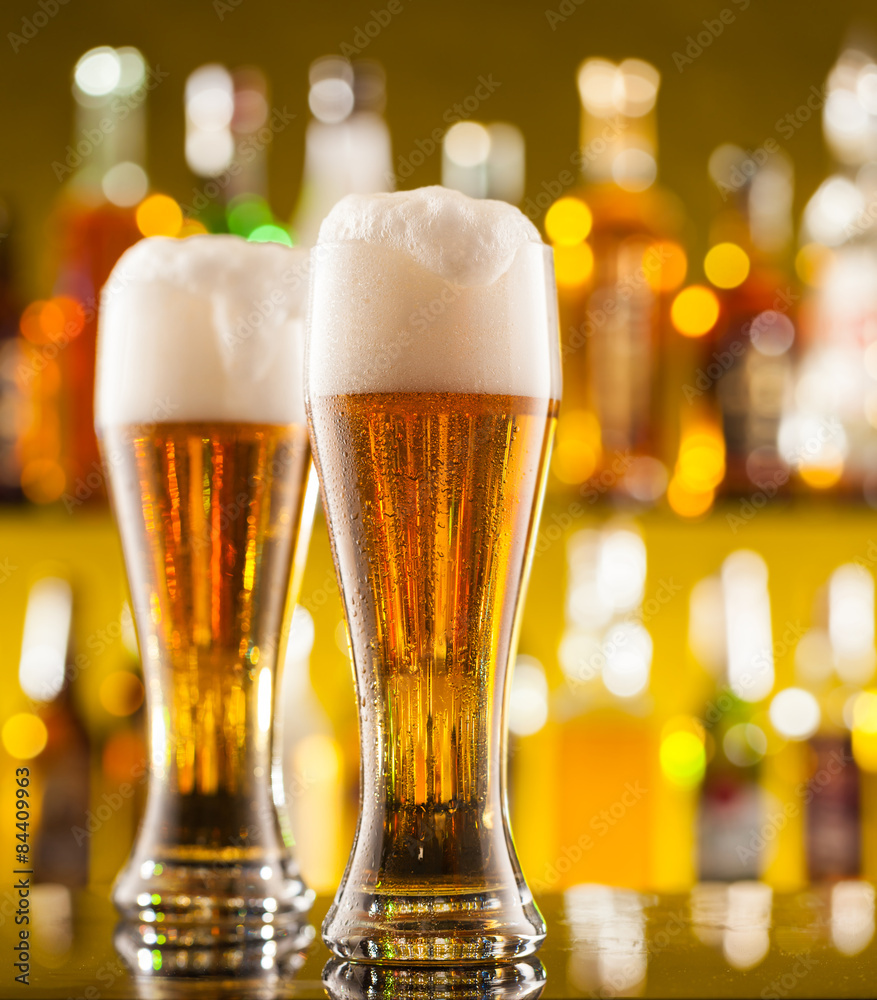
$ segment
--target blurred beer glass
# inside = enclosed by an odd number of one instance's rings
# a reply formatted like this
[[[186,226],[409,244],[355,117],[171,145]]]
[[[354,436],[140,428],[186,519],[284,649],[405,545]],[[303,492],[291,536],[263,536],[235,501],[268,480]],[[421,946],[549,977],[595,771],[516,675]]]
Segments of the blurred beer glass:
[[[340,957],[367,962],[460,963],[507,959],[532,953],[544,938],[544,924],[520,870],[508,825],[505,756],[509,664],[528,571],[561,386],[552,254],[517,208],[437,188],[392,195],[350,195],[329,214],[312,255],[312,292],[306,384],[310,428],[355,661],[362,753],[360,819],[348,868],[322,929],[326,942]]]
[[[300,879],[281,802],[282,784],[272,784],[272,721],[278,657],[285,643],[284,616],[291,575],[298,579],[312,517],[314,491],[308,492],[309,458],[302,389],[304,259],[288,248],[222,236],[198,236],[185,240],[145,239],[122,256],[102,294],[95,419],[123,546],[146,681],[150,746],[148,802],[145,817],[128,863],[116,882],[113,898],[124,919],[136,925],[145,944],[227,946],[274,941],[266,955],[275,956],[313,898]]]

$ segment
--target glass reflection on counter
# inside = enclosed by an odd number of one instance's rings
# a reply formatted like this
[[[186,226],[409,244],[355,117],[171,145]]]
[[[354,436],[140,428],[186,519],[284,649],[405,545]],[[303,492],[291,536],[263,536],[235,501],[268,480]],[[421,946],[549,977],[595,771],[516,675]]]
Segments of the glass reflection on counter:
[[[208,934],[198,941],[181,934],[171,941],[148,926],[136,926],[120,922],[116,927],[113,941],[117,953],[127,967],[137,986],[139,995],[146,997],[167,995],[163,985],[169,981],[190,980],[205,976],[225,978],[246,977],[249,983],[266,985],[266,997],[275,995],[269,991],[281,975],[288,980],[303,966],[316,934],[315,927],[303,921],[299,924],[291,924],[275,933],[272,926],[266,925],[261,939],[255,938],[217,947],[210,944]],[[150,981],[159,984],[152,987]]]
[[[546,978],[545,968],[537,958],[533,957],[513,964],[478,966],[474,965],[457,967],[377,966],[332,959],[324,967],[322,977],[323,985],[330,1000],[379,1000],[388,996],[398,1000],[501,1000],[537,1000],[543,992]]]
[[[842,955],[853,956],[859,954],[871,943],[875,932],[875,894],[874,887],[866,882],[851,880],[836,883],[831,889],[830,902],[830,932],[832,944]]]
[[[599,991],[605,996],[640,996],[645,986],[648,958],[645,930],[646,926],[643,898],[637,893],[597,884],[581,884],[568,889],[564,894],[565,915],[570,927],[572,950],[567,971],[568,982],[584,994]]]

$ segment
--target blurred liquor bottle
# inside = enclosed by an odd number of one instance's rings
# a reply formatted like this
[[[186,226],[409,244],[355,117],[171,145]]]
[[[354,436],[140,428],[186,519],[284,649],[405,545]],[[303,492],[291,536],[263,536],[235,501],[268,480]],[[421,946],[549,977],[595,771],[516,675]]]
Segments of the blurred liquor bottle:
[[[737,880],[761,877],[765,861],[765,798],[761,787],[763,766],[769,738],[759,705],[769,695],[774,683],[770,603],[767,566],[753,551],[739,550],[726,557],[719,573],[697,582],[690,595],[688,643],[695,660],[703,667],[708,681],[702,712],[708,752],[699,808],[698,839],[699,872],[701,880]]]
[[[88,880],[90,835],[88,810],[91,768],[89,738],[74,698],[73,684],[76,671],[73,638],[74,595],[69,582],[60,575],[45,575],[36,580],[29,590],[21,648],[19,679],[24,694],[29,697],[47,732],[45,747],[33,763],[33,787],[40,796],[39,822],[34,841],[33,865],[37,881],[58,883],[72,887],[85,885]]]
[[[735,881],[760,878],[763,866],[764,842],[762,838],[764,813],[760,780],[760,762],[765,748],[759,744],[764,734],[752,721],[752,709],[720,686],[706,709],[705,727],[711,752],[704,775],[699,812],[699,877],[701,881]]]
[[[816,595],[811,627],[802,635],[795,649],[796,717],[806,754],[803,795],[806,818],[806,862],[811,880],[858,877],[863,872],[862,855],[864,826],[863,783],[866,779],[860,764],[867,768],[873,764],[873,737],[867,736],[863,745],[859,734],[854,748],[852,733],[856,714],[869,707],[869,694],[862,692],[871,681],[877,661],[874,646],[874,580],[869,570],[855,562],[839,566]]]
[[[558,283],[561,289],[565,412],[560,419],[555,477],[573,486],[598,471],[606,481],[604,490],[650,503],[662,495],[668,478],[662,461],[668,453],[676,416],[668,421],[658,370],[673,359],[664,359],[664,292],[684,279],[684,253],[675,239],[684,218],[678,200],[657,185],[657,150],[655,106],[661,77],[650,64],[630,58],[617,65],[604,59],[589,59],[579,68],[578,83],[582,105],[581,143],[573,161],[582,171],[584,184],[574,197],[558,199],[546,215],[546,231],[555,248]],[[668,372],[667,383],[672,384],[675,372]],[[561,189],[564,176],[553,183]]]
[[[525,177],[525,142],[522,132],[513,124],[502,122],[484,124],[471,120],[454,123],[442,137],[442,186],[460,191],[470,197],[500,200],[519,205],[523,196]]]
[[[834,726],[826,727],[809,741],[811,752],[811,773],[805,794],[807,806],[807,867],[810,880],[853,878],[861,874],[861,845],[860,830],[862,814],[860,800],[860,771],[852,755],[850,734]]]
[[[12,213],[8,202],[0,197],[0,503],[16,502],[23,498],[21,487],[21,462],[19,441],[24,421],[21,368],[23,358],[18,336],[18,323],[21,307],[14,256],[15,244]]]
[[[39,328],[40,355],[57,363],[58,387],[49,379],[33,379],[33,392],[46,394],[34,404],[46,414],[54,411],[57,423],[63,481],[58,478],[57,456],[50,453],[57,444],[41,434],[29,438],[30,460],[45,460],[46,489],[30,484],[35,498],[55,499],[63,493],[80,503],[106,500],[102,469],[94,429],[93,403],[98,304],[101,289],[121,253],[140,238],[134,208],[147,194],[148,181],[143,165],[146,96],[157,82],[137,49],[104,47],[87,52],[78,62],[74,72],[73,93],[76,105],[75,134],[64,161],[52,164],[58,178],[65,183],[50,221],[52,271],[59,315],[52,309],[31,317]],[[63,490],[55,490],[52,480],[62,482]]]
[[[786,436],[802,454],[796,464],[806,485],[815,489],[831,489],[859,497],[863,492],[872,506],[877,498],[877,248],[877,66],[874,57],[857,48],[845,51],[829,74],[823,110],[824,135],[836,168],[812,195],[803,213],[802,246],[797,259],[800,275],[811,285],[806,304],[806,347],[797,377],[794,411],[789,415]]]
[[[263,70],[253,66],[244,66],[231,71],[219,64],[207,64],[197,68],[187,79],[185,93],[186,163],[198,179],[189,199],[182,207],[187,220],[181,235],[193,235],[199,232],[230,233],[255,241],[273,241],[291,245],[292,241],[287,228],[277,222],[268,200],[267,154],[276,136],[293,118],[284,110],[270,107],[268,82]]]
[[[313,116],[307,127],[305,141],[305,158],[300,196],[293,217],[293,228],[297,243],[307,247],[315,243],[323,219],[340,199],[351,193],[370,193],[393,190],[395,182],[389,130],[383,116],[386,100],[385,70],[373,60],[358,60],[352,63],[342,57],[330,56],[316,60],[310,67],[308,103]]]
[[[656,884],[655,836],[665,794],[657,768],[658,740],[651,717],[656,695],[652,673],[653,642],[643,605],[647,572],[645,544],[635,523],[625,520],[609,522],[602,530],[584,529],[566,534],[564,624],[557,655],[564,682],[549,697],[538,660],[520,656],[512,686],[510,726],[523,735],[513,774],[515,782],[513,805],[516,836],[537,891],[556,891],[585,882],[605,882],[640,889]],[[537,653],[544,642],[543,660],[554,654],[544,636],[544,615],[537,625],[524,621],[521,644]],[[600,766],[588,768],[588,781],[582,782],[583,762],[600,761]],[[539,721],[547,723],[542,733],[536,732]],[[685,842],[677,847],[685,855]],[[539,720],[540,700],[544,716]]]
[[[717,322],[700,343],[702,348],[693,385],[716,411],[724,437],[726,469],[722,487],[724,493],[745,494],[761,488],[773,496],[787,485],[791,472],[781,453],[779,439],[781,423],[793,391],[793,362],[799,291],[791,269],[793,173],[790,160],[779,149],[750,152],[725,144],[711,154],[709,170],[723,201],[710,229],[710,248],[703,263],[707,279],[715,289],[721,305]]]

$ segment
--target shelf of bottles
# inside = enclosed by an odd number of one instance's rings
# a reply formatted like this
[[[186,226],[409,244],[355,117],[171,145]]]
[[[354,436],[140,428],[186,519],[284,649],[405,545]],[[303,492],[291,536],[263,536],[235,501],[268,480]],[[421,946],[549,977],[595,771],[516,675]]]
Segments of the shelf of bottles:
[[[873,515],[877,492],[877,62],[852,49],[842,54],[829,76],[822,125],[837,170],[813,193],[796,228],[793,216],[793,165],[782,150],[722,145],[703,166],[715,201],[705,257],[695,261],[684,203],[658,182],[657,70],[640,60],[587,59],[580,68],[581,142],[568,167],[525,198],[525,139],[514,123],[467,120],[450,126],[442,142],[442,182],[470,194],[518,203],[553,245],[560,304],[564,397],[510,697],[510,787],[514,829],[528,878],[538,892],[598,881],[676,892],[698,881],[762,880],[783,890],[821,879],[877,878],[877,723]],[[391,190],[396,182],[384,109],[387,82],[378,63],[326,57],[310,67],[302,187],[291,222],[273,212],[267,182],[267,156],[285,122],[261,70],[209,64],[193,71],[185,87],[185,156],[194,184],[178,198],[153,189],[145,165],[145,108],[154,74],[137,49],[103,47],[84,54],[74,69],[75,136],[104,135],[95,148],[68,146],[63,192],[53,212],[46,298],[24,304],[14,281],[15,220],[5,201],[0,208],[0,397],[0,515],[9,539],[0,577],[28,578],[3,609],[8,675],[19,678],[2,723],[3,752],[42,771],[46,788],[62,789],[41,817],[43,880],[71,884],[109,880],[122,863],[143,801],[147,756],[138,655],[91,422],[99,290],[120,253],[145,234],[179,239],[209,231],[308,246],[331,206],[347,193]],[[334,889],[346,856],[357,814],[358,746],[347,642],[325,532],[318,524],[289,648],[282,698],[284,775],[304,873],[315,888]],[[80,830],[65,854],[58,845],[71,828]]]

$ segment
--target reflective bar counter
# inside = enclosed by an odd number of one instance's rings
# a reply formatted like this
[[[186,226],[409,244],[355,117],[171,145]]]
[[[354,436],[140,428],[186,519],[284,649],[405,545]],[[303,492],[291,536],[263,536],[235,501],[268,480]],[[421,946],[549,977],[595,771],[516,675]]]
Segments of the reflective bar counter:
[[[258,946],[260,971],[204,977],[203,971],[215,965],[217,956],[193,948],[182,962],[170,945],[132,946],[115,934],[116,916],[105,892],[67,892],[56,886],[43,886],[36,892],[31,929],[29,986],[4,984],[4,996],[32,996],[42,1000],[189,997],[269,998],[382,997],[574,998],[624,996],[661,997],[872,997],[877,976],[877,943],[874,939],[874,893],[871,884],[849,881],[789,894],[774,894],[762,883],[700,884],[688,895],[648,895],[586,884],[538,900],[548,924],[548,938],[537,958],[495,967],[472,966],[438,972],[410,967],[351,966],[333,958],[315,933],[330,903],[328,896],[319,896],[297,948],[279,969],[274,957],[281,951],[270,937]],[[16,928],[8,904],[0,937],[4,954],[11,955]],[[243,958],[226,951],[223,961],[231,966]]]

